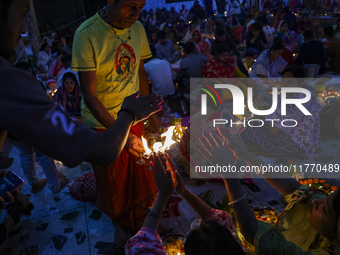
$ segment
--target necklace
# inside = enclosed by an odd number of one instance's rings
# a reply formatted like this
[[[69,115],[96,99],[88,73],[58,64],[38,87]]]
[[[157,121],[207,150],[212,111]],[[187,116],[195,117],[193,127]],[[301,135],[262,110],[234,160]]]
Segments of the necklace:
[[[116,34],[115,28],[111,23],[108,18],[106,14],[106,7],[102,7],[104,8],[100,11],[100,15],[104,21],[110,25],[115,34],[118,38],[119,39],[120,39],[122,43],[127,43],[127,41],[131,39],[130,34],[130,29],[128,30],[129,36],[128,34],[128,39],[126,40],[121,39],[117,33]]]

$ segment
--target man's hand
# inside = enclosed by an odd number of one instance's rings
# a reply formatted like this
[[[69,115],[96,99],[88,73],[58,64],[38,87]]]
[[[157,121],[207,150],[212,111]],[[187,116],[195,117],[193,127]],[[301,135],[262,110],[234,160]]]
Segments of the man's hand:
[[[165,153],[164,155],[166,159],[166,161],[167,169],[170,170],[172,178],[175,188],[176,192],[181,196],[185,195],[186,189],[184,182],[182,178],[178,172],[173,161],[169,156],[169,155]]]
[[[125,149],[131,154],[138,158],[140,155],[141,154],[145,153],[144,152],[143,144],[141,139],[135,135],[131,133],[130,132],[127,141],[125,145]]]
[[[161,109],[161,105],[164,101],[162,97],[155,94],[151,94],[144,96],[140,96],[140,92],[138,90],[137,92],[125,98],[121,107],[121,109],[126,108],[130,109],[131,110],[136,114],[138,122],[148,118],[151,115],[157,112]]]
[[[161,121],[159,117],[157,116],[159,115],[154,114],[150,116],[148,120],[149,120],[149,126],[150,132],[155,134],[158,133],[161,127]]]
[[[174,189],[174,183],[173,183],[171,174],[170,170],[165,170],[163,165],[157,154],[153,153],[152,156],[152,161],[151,165],[153,166],[153,171],[154,177],[159,194],[163,195],[165,197],[169,197],[173,191]]]
[[[20,193],[19,190],[17,190],[11,194],[8,192],[6,193],[4,197],[0,197],[0,209],[5,209],[6,207],[6,202],[10,204],[14,202],[13,194],[15,196],[19,194]],[[0,179],[4,178],[6,176],[7,172],[8,171],[3,171],[1,172],[0,173]]]

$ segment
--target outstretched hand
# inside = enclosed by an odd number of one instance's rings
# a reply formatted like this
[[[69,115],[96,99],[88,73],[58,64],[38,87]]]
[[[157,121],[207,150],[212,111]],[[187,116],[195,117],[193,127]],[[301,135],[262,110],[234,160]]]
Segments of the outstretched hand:
[[[176,167],[173,161],[168,154],[165,153],[164,155],[166,159],[166,161],[167,169],[170,170],[172,178],[174,185],[176,193],[182,196],[185,194],[186,190],[186,188],[183,180],[176,168]]]
[[[170,170],[165,170],[163,165],[158,155],[159,154],[153,153],[152,156],[152,162],[150,162],[151,165],[153,169],[153,173],[157,188],[159,192],[159,194],[166,196],[164,197],[169,197],[173,191],[174,189],[174,183],[173,183],[171,174]]]
[[[140,96],[140,92],[138,90],[137,92],[125,98],[121,107],[121,109],[126,108],[130,109],[132,111],[136,114],[138,122],[146,119],[153,114],[161,110],[161,105],[163,101],[164,101],[162,97],[155,94],[149,94],[145,96]]]
[[[8,192],[6,193],[4,197],[0,197],[0,209],[5,209],[6,207],[6,203],[12,204],[14,201],[14,197],[12,196],[15,196],[19,194],[20,193],[19,190],[17,190],[11,194]],[[0,172],[0,179],[5,177],[7,173],[7,171],[4,171]]]

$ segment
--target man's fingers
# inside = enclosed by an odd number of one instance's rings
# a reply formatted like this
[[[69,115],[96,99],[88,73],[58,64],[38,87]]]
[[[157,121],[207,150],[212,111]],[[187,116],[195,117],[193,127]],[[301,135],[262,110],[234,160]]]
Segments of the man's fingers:
[[[210,135],[214,142],[219,148],[220,146],[221,148],[222,144],[220,140],[221,138],[216,134],[212,131],[211,130]]]
[[[165,156],[167,165],[169,165],[168,168],[168,169],[172,171],[176,171],[176,167],[173,161],[167,153],[165,153],[164,156]]]
[[[136,151],[136,152],[141,154],[145,152],[144,151],[143,147],[138,144],[132,144],[131,148]]]
[[[202,155],[212,164],[211,156],[205,149],[201,148],[199,150]]]
[[[6,202],[10,204],[14,202],[14,199],[12,195],[8,192],[7,191],[4,198]]]
[[[210,151],[211,151],[213,150],[210,145],[204,137],[200,137],[199,139],[206,152],[211,155]]]
[[[136,91],[138,92],[133,93],[131,96],[135,98],[138,98],[140,95],[140,91]]]
[[[209,134],[205,132],[203,132],[203,136],[206,140],[210,147],[213,149],[215,144],[210,134]]]
[[[6,176],[7,172],[6,170],[2,171],[0,173],[0,178],[2,178]]]
[[[138,153],[133,149],[131,148],[127,151],[130,151],[128,152],[138,158],[140,157],[140,153]]]
[[[159,154],[154,154],[154,161],[155,169],[156,171],[160,171],[164,173],[165,169],[164,171],[164,167],[158,155]]]
[[[158,105],[164,101],[163,97],[161,96],[153,96],[155,97],[148,98],[145,102],[146,104],[150,104],[151,103],[157,105]]]
[[[228,141],[228,143],[237,144],[238,140],[234,137],[233,137],[227,132],[226,131],[226,130],[220,128],[220,127],[216,128],[218,129],[219,133],[224,139]]]

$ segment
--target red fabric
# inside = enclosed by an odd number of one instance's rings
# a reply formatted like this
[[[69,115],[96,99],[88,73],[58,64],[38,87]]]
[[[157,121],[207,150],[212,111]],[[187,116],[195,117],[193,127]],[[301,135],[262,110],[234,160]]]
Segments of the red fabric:
[[[98,208],[108,215],[116,224],[129,231],[136,231],[136,222],[140,223],[144,221],[148,207],[152,205],[156,195],[156,186],[152,171],[148,170],[146,166],[137,164],[138,158],[132,155],[124,148],[116,161],[110,166],[106,168],[95,165],[92,165],[95,173],[99,201]],[[143,123],[139,123],[131,128],[130,132],[140,138],[144,130]],[[105,130],[97,130],[98,134],[99,133]]]
[[[286,68],[292,65],[293,65],[294,61],[293,57],[293,53],[291,49],[289,48],[291,47],[285,46],[285,50],[283,54],[281,56],[287,63]]]
[[[229,59],[229,63],[228,66],[218,61],[217,58],[214,58],[208,62],[204,67],[202,72],[203,76],[203,77],[210,78],[236,78],[235,73],[236,70],[234,66],[234,59]]]
[[[77,178],[72,184],[69,188],[71,196],[75,199],[84,202],[94,202],[98,200],[97,188],[96,183],[95,177],[93,172],[87,174],[85,174]]]

